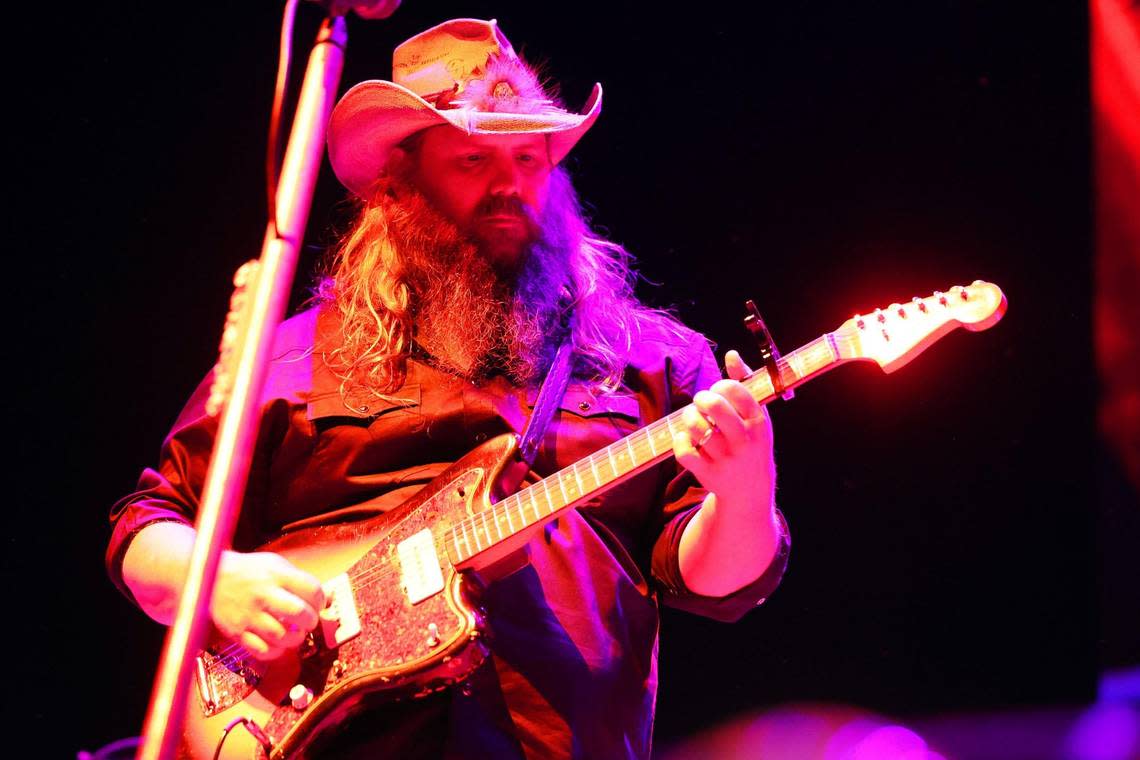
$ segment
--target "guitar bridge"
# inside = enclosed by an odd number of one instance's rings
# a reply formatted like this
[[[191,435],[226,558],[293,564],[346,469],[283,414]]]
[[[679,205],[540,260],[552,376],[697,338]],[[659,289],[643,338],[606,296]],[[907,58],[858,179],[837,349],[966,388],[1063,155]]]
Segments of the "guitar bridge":
[[[241,700],[259,685],[262,677],[257,664],[250,659],[246,651],[235,645],[229,645],[220,650],[211,647],[194,658],[195,673],[194,680],[203,713],[207,718],[227,709]]]
[[[208,674],[205,660],[201,654],[195,658],[196,674],[196,683],[201,701],[207,714],[211,714],[218,707],[218,702],[212,681]]]

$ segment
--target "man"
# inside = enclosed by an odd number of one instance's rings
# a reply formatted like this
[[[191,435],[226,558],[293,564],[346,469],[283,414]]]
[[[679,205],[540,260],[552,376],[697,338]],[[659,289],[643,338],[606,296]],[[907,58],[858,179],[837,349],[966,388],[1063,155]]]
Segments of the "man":
[[[325,604],[322,580],[257,547],[284,531],[329,522],[361,519],[396,507],[489,436],[522,431],[560,344],[570,341],[572,375],[528,476],[533,482],[692,402],[674,433],[675,457],[564,513],[527,544],[523,567],[492,577],[484,592],[492,654],[460,687],[429,697],[388,705],[356,720],[324,750],[329,756],[648,758],[656,687],[658,602],[732,621],[770,595],[784,572],[789,540],[776,506],[769,417],[738,381],[750,371],[733,351],[725,359],[730,379],[722,380],[706,341],[667,315],[636,302],[626,252],[590,232],[560,161],[600,114],[601,90],[597,86],[582,114],[571,114],[552,100],[494,22],[460,19],[429,29],[395,49],[392,82],[364,81],[341,98],[329,124],[329,154],[337,177],[360,199],[358,216],[332,257],[315,306],[280,325],[262,404],[260,436],[234,544],[221,561],[210,612],[215,628],[258,658],[271,660],[301,645]],[[194,536],[192,523],[216,424],[203,410],[209,382],[191,399],[165,443],[158,469],[144,471],[138,490],[115,505],[107,568],[119,587],[160,623],[173,618]]]

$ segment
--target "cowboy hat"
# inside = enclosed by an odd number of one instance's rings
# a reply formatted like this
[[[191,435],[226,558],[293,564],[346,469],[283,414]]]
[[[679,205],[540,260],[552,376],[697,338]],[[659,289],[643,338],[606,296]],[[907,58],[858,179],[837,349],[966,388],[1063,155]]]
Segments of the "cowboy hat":
[[[393,81],[369,80],[355,85],[342,97],[333,110],[328,129],[328,153],[334,173],[345,187],[362,198],[384,169],[390,150],[410,135],[435,125],[450,125],[471,134],[547,134],[551,162],[557,164],[596,120],[601,110],[601,86],[597,83],[580,114],[569,113],[546,95],[535,73],[520,59],[494,20],[454,19],[438,25],[405,41],[393,51]]]

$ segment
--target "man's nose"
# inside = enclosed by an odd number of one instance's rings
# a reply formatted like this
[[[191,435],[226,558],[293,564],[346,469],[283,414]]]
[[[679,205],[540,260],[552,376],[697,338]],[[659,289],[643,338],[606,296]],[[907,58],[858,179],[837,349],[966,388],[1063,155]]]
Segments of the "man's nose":
[[[499,156],[494,161],[490,185],[488,189],[490,194],[498,196],[519,196],[521,187],[521,177],[519,168],[511,156]]]

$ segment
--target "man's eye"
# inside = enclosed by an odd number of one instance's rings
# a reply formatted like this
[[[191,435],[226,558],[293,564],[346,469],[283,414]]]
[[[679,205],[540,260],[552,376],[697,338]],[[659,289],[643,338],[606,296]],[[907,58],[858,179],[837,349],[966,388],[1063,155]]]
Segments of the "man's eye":
[[[462,157],[463,163],[468,164],[476,164],[482,161],[483,157],[481,154],[468,154]]]

